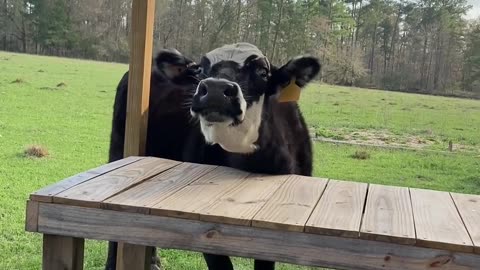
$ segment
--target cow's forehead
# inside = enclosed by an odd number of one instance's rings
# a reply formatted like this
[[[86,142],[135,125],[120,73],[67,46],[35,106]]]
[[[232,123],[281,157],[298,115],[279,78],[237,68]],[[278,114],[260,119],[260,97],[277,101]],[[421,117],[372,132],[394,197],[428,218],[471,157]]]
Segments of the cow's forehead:
[[[237,63],[242,66],[247,58],[253,55],[260,57],[265,57],[263,53],[255,46],[249,43],[237,43],[233,44],[229,44],[215,49],[207,53],[205,56],[210,62],[210,67],[222,61],[232,61]]]

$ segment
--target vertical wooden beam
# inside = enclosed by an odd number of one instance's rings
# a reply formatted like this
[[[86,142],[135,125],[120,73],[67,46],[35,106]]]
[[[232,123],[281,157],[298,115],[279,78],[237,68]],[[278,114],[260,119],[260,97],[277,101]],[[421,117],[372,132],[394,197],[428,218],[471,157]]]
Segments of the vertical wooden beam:
[[[80,238],[77,238],[61,236],[44,234],[43,237],[43,270],[83,270],[84,246],[84,239]]]
[[[135,155],[140,156],[145,155],[146,137],[147,131],[150,88],[150,82],[152,58],[154,18],[155,12],[155,0],[134,0],[132,4],[130,54],[129,80],[127,102],[127,108],[125,136],[124,157]],[[151,258],[154,248],[124,243],[119,243],[117,251],[117,270],[137,270],[150,269]]]
[[[151,270],[150,266],[152,262],[153,248],[125,243],[119,243],[118,245],[117,260],[116,264],[117,266],[117,270]]]
[[[131,38],[130,39],[130,61],[128,87],[127,109],[124,156],[139,155],[145,155],[146,134],[148,119],[148,111],[150,88],[150,82],[152,58],[155,0],[134,0],[132,6]]]
[[[38,219],[39,203],[35,201],[29,200],[28,202],[27,200],[26,215],[26,223],[25,227],[26,231],[33,232],[37,232],[38,230]]]

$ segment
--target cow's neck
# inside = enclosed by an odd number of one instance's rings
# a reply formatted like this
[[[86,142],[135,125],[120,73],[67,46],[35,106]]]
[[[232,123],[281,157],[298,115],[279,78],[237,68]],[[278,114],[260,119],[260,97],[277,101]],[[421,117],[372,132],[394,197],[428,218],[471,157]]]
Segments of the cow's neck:
[[[208,143],[218,144],[225,150],[229,152],[245,154],[253,153],[259,147],[255,144],[259,138],[260,126],[262,122],[262,114],[264,103],[264,96],[261,96],[259,100],[251,105],[246,111],[244,119],[240,124],[233,126],[222,123],[211,125],[207,125],[202,121],[200,121],[202,133]]]

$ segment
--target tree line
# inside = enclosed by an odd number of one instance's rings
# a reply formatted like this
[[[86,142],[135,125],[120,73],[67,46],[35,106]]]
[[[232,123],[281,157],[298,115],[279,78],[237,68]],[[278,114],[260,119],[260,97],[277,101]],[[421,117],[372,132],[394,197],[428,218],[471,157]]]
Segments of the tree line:
[[[154,36],[155,48],[172,47],[196,59],[204,53],[222,44],[243,41],[254,43],[266,54],[273,63],[280,63],[299,54],[307,53],[318,56],[324,64],[323,79],[327,83],[436,94],[460,94],[472,96],[480,95],[480,19],[468,21],[463,18],[469,7],[465,0],[256,0],[157,0]],[[2,0],[0,24],[0,50],[122,62],[127,62],[129,57],[128,42],[130,23],[131,0]]]

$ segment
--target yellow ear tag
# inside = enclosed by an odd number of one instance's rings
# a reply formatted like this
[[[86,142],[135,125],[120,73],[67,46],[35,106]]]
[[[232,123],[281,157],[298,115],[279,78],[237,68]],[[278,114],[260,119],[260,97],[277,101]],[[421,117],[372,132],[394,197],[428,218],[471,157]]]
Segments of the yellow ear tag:
[[[296,82],[295,78],[292,78],[292,79],[288,85],[282,89],[278,98],[279,103],[280,102],[291,102],[298,101],[300,96],[301,89],[296,83]]]

